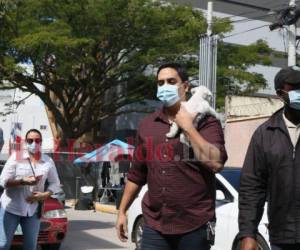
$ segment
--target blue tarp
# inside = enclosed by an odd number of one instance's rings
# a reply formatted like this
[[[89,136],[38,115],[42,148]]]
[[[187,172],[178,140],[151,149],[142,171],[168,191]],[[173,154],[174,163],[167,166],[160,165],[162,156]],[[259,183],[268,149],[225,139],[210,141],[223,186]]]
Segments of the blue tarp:
[[[84,163],[89,162],[99,162],[110,161],[114,161],[122,159],[122,156],[126,155],[130,157],[129,158],[133,156],[134,146],[133,146],[122,141],[117,139],[114,140],[93,151],[86,154],[79,158],[75,159],[73,163],[76,164]]]

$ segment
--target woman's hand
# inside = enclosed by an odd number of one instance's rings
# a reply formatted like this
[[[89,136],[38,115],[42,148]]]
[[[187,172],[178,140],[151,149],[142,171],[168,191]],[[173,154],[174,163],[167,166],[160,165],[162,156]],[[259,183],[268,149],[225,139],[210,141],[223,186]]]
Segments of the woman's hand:
[[[45,200],[48,196],[49,196],[47,192],[33,192],[32,195],[26,198],[26,201],[30,203],[41,201]]]
[[[33,176],[28,176],[30,177],[23,177],[21,180],[21,185],[31,185],[29,186],[36,185],[38,183],[38,179],[37,178]]]

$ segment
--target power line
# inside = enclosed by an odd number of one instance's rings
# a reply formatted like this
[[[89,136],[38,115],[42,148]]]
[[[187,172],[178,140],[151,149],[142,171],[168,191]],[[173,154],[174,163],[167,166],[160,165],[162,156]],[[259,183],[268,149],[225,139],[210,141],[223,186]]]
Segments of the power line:
[[[237,20],[233,20],[229,22],[232,23],[241,23],[251,21],[259,21],[255,19],[262,19],[272,16],[276,15],[278,13],[270,13],[270,14],[258,16],[254,17],[241,19]]]
[[[268,25],[263,25],[261,26],[247,30],[240,32],[230,35],[223,37],[223,39],[234,36],[242,34],[255,30],[265,27],[270,26]]]

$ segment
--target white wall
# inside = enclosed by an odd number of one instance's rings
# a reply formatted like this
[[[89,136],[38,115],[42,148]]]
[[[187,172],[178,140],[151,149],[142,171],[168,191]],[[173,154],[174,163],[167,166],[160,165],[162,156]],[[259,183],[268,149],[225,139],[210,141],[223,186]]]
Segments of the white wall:
[[[7,116],[0,116],[0,126],[3,130],[5,143],[2,150],[1,155],[5,158],[8,152],[10,135],[12,128],[12,124],[15,122],[20,122],[22,125],[21,135],[23,139],[28,129],[35,128],[41,131],[43,136],[43,150],[46,152],[53,152],[53,137],[48,118],[46,113],[45,106],[41,100],[36,95],[32,95],[27,99],[16,110],[15,108],[15,113]],[[28,94],[16,89],[17,90],[0,91],[0,109],[3,113],[5,107],[5,103],[11,102],[15,96],[15,101],[21,100],[29,95]],[[46,126],[46,129],[41,129],[41,126]],[[4,96],[7,98],[2,98]]]

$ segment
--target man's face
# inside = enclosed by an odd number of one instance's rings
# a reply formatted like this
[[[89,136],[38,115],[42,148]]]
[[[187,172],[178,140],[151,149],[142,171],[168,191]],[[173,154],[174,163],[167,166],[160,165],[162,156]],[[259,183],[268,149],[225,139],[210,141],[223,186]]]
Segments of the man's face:
[[[176,70],[172,68],[163,68],[159,73],[157,79],[157,87],[160,86],[161,86],[167,83],[172,85],[176,85],[178,88],[178,94],[182,102],[186,100],[186,93],[188,90],[188,83],[187,81],[183,82],[182,81]]]
[[[283,100],[288,106],[289,102],[289,99],[288,92],[293,90],[297,90],[300,89],[300,83],[295,85],[296,84],[290,85],[292,84],[285,83],[281,89],[277,91],[277,93],[282,100],[283,98]]]

